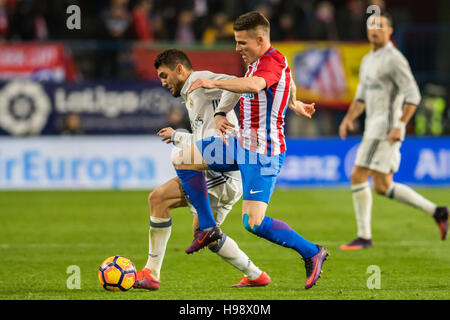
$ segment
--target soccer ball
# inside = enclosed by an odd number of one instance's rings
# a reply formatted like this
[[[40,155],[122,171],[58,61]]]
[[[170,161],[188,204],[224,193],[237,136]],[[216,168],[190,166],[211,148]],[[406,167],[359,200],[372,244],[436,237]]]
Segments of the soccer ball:
[[[98,277],[101,284],[106,290],[113,291],[126,291],[131,289],[136,279],[136,270],[134,265],[129,259],[122,256],[116,255],[117,256],[112,256],[106,259],[101,265],[98,272]]]

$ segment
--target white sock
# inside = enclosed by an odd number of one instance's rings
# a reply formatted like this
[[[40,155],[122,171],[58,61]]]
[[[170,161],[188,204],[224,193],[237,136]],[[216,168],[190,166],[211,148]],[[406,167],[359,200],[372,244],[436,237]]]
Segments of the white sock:
[[[393,183],[389,188],[386,194],[387,197],[392,198],[398,201],[409,205],[427,212],[431,215],[433,215],[435,211],[437,206],[433,203],[426,199],[411,188],[406,185],[399,183]]]
[[[262,271],[257,267],[254,264],[243,251],[242,251],[234,240],[224,234],[223,235],[222,239],[216,244],[209,249],[214,252],[221,257],[221,258],[229,263],[242,272],[243,272],[245,277],[252,280],[257,278],[261,275]]]
[[[149,250],[148,259],[145,267],[150,269],[152,273],[152,276],[159,280],[160,277],[160,271],[166,248],[171,233],[171,229],[172,223],[171,218],[159,218],[151,216],[150,220],[149,237]]]
[[[372,195],[370,187],[369,182],[365,182],[365,183],[353,185],[351,186],[353,202],[357,224],[357,233],[358,237],[368,240],[372,238],[371,231],[371,222],[372,200]]]

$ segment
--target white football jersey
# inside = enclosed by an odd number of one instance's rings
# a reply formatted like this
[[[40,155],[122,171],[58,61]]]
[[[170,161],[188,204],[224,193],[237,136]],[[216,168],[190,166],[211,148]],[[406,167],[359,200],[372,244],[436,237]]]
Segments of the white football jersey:
[[[186,148],[201,139],[217,135],[215,128],[214,116],[215,110],[224,106],[235,106],[240,99],[240,95],[232,92],[220,89],[208,89],[200,88],[188,94],[188,89],[193,82],[200,78],[204,78],[214,80],[231,79],[235,77],[223,74],[216,74],[209,71],[194,71],[187,79],[181,91],[181,96],[185,103],[188,113],[191,125],[192,133],[176,131],[173,137],[174,145],[180,148]],[[212,187],[224,181],[228,178],[241,179],[240,171],[233,171],[222,173],[209,170],[204,173],[207,181],[208,187]],[[227,115],[227,118],[238,130],[239,126],[235,112],[232,109]]]
[[[362,60],[360,68],[359,82],[356,93],[355,99],[365,103],[366,118],[365,123],[364,138],[386,139],[392,128],[398,127],[398,123],[402,114],[402,108],[405,103],[416,105],[420,104],[421,96],[417,84],[413,76],[408,62],[401,52],[390,42],[386,46],[376,51],[371,50]]]

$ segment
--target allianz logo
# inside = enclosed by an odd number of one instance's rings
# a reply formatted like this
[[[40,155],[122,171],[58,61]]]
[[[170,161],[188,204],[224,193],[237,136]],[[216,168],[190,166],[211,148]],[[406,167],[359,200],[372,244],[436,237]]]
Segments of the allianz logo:
[[[420,151],[419,156],[415,170],[414,175],[416,179],[420,180],[426,177],[431,177],[432,179],[441,180],[450,178],[450,149],[445,149],[433,150],[431,149],[425,148]]]
[[[334,181],[340,180],[341,176],[339,171],[339,167],[341,163],[341,159],[336,155],[315,156],[287,156],[285,162],[279,175],[279,179],[292,180],[311,180]]]

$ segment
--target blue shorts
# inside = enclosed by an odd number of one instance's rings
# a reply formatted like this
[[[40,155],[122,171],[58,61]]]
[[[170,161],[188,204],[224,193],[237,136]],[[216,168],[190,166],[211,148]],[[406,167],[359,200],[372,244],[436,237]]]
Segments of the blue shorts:
[[[204,160],[208,165],[211,170],[221,172],[235,171],[238,170],[241,172],[243,188],[243,199],[248,200],[261,201],[268,204],[273,193],[277,176],[281,169],[285,157],[285,153],[274,156],[269,156],[247,150],[241,147],[237,139],[229,137],[227,138],[228,146],[224,144],[221,138],[212,136],[198,141],[195,144],[201,153]]]

